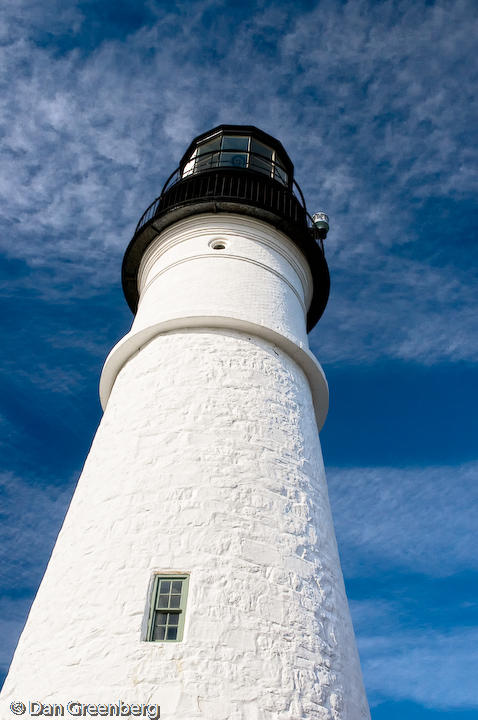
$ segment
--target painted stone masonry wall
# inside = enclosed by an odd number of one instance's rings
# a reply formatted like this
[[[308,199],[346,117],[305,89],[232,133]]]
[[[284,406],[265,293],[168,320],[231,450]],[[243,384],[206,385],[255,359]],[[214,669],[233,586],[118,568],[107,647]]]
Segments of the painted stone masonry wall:
[[[94,703],[124,702],[158,703],[165,720],[359,720],[369,718],[332,524],[310,382],[302,367],[279,345],[255,334],[221,327],[194,327],[165,331],[151,338],[125,361],[112,386],[111,395],[4,686],[1,717],[11,717],[8,705],[12,700],[31,699],[65,704],[71,700]],[[155,643],[142,640],[148,591],[154,572],[190,573],[184,640],[178,643]]]

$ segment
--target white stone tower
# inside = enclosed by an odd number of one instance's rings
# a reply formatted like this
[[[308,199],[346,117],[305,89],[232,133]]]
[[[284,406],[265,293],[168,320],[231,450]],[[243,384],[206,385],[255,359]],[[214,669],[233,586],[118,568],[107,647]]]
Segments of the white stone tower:
[[[307,333],[321,316],[328,298],[329,278],[322,244],[326,223],[311,223],[287,153],[278,141],[252,126],[221,126],[194,139],[160,196],[142,216],[123,262],[123,284],[127,301],[136,315],[130,332],[114,348],[105,363],[100,389],[105,412],[19,644],[3,692],[1,718],[13,717],[9,703],[29,701],[63,709],[66,717],[78,714],[78,703],[89,704],[82,716],[110,716],[129,707],[130,715],[154,718],[159,704],[163,720],[355,720],[369,717],[331,518],[318,433],[326,417],[329,392],[321,367],[308,348]]]

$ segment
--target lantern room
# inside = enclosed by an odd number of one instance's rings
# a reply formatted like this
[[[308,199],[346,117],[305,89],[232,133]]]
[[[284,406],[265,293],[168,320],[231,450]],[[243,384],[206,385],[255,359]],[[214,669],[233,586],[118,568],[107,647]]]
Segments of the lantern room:
[[[274,138],[255,127],[223,125],[197,137],[190,146],[181,161],[181,177],[186,177],[220,167],[224,167],[250,170],[266,176],[289,188],[291,187],[293,178],[293,166],[281,144]]]

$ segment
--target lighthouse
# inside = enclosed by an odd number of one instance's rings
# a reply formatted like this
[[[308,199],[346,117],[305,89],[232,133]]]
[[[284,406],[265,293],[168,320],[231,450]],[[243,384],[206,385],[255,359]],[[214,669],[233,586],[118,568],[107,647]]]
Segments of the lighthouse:
[[[319,437],[328,409],[328,388],[321,366],[309,348],[307,335],[322,315],[329,295],[329,276],[322,243],[328,228],[326,215],[309,216],[288,155],[280,141],[253,126],[221,125],[195,138],[156,199],[143,214],[124,256],[122,279],[125,297],[135,316],[131,329],[107,357],[99,384],[103,416],[14,657],[2,694],[2,718],[35,715],[160,717],[169,720],[357,720],[370,718],[344,586],[330,509]]]

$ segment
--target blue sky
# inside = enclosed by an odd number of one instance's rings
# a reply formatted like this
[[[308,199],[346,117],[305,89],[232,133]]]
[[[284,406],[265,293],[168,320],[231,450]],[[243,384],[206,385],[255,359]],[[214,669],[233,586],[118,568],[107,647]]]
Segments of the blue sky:
[[[0,198],[2,322],[3,350],[0,361],[1,435],[0,670],[6,671],[101,414],[96,389],[105,354],[129,327],[131,318],[120,288],[121,257],[142,212],[158,193],[193,136],[219,123],[253,123],[281,140],[291,156],[310,211],[326,209],[332,221],[326,247],[333,287],[327,311],[309,339],[330,380],[331,408],[322,439],[336,529],[373,720],[467,720],[478,717],[478,559],[476,535],[478,492],[476,212],[478,12],[473,0],[246,2],[217,1],[177,2],[3,0],[0,18]]]

